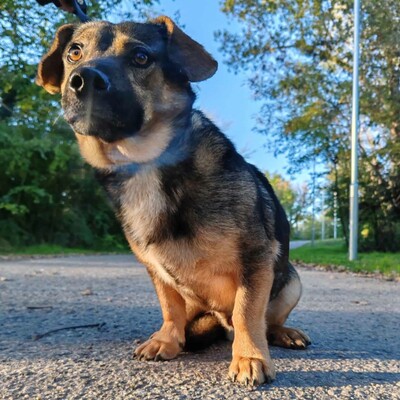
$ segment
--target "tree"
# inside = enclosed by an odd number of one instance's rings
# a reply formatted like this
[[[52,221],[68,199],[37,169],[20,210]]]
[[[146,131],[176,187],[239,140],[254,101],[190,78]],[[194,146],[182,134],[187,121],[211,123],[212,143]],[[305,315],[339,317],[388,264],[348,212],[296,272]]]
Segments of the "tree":
[[[262,2],[254,0],[225,0],[223,4],[223,11],[240,22],[242,27],[240,32],[223,31],[216,34],[227,57],[227,62],[234,70],[243,69],[249,72],[250,77],[249,84],[257,97],[264,101],[257,123],[258,132],[269,135],[268,144],[275,152],[288,154],[293,170],[308,167],[313,159],[328,166],[331,191],[338,194],[339,215],[344,229],[348,226],[349,145],[351,104],[352,42],[353,21],[352,10],[353,1],[343,0],[267,0]],[[398,166],[400,159],[400,66],[399,62],[400,46],[400,2],[393,0],[382,2],[364,0],[363,5],[361,96],[362,128],[360,138],[361,151],[360,172],[360,219],[366,236],[361,237],[363,249],[395,250],[400,248],[400,172]]]
[[[50,46],[57,26],[68,21],[76,22],[76,17],[59,11],[52,4],[42,8],[33,0],[5,0],[0,3],[0,190],[0,247],[20,246],[45,242],[73,246],[111,247],[121,245],[123,241],[119,226],[99,186],[94,180],[92,168],[86,166],[81,159],[72,132],[60,116],[59,99],[50,95],[34,84],[38,61]],[[91,3],[90,16],[100,18],[119,4],[122,0],[103,0]],[[131,13],[140,11],[152,1],[146,0],[137,5],[124,10]]]
[[[301,235],[301,227],[302,223],[310,213],[309,208],[310,204],[307,185],[295,186],[289,182],[291,181],[285,180],[279,173],[270,173],[266,172],[265,174],[274,189],[277,196],[286,212],[291,228],[291,237],[293,238]]]

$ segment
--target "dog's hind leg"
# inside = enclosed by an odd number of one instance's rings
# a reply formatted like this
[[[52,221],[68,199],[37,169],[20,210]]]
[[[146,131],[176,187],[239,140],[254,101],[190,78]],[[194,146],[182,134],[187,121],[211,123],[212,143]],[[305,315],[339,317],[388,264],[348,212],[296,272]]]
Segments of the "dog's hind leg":
[[[185,350],[193,351],[200,350],[209,346],[216,341],[226,338],[226,332],[220,321],[216,315],[211,313],[204,313],[197,316],[189,322],[185,329],[186,341]]]
[[[275,298],[269,302],[266,316],[267,322],[267,332],[268,342],[270,345],[296,349],[304,349],[311,343],[310,339],[302,330],[288,327],[285,327],[284,324],[290,313],[297,304],[301,296],[302,291],[302,287],[299,276],[293,266],[289,262],[289,273],[290,279]]]

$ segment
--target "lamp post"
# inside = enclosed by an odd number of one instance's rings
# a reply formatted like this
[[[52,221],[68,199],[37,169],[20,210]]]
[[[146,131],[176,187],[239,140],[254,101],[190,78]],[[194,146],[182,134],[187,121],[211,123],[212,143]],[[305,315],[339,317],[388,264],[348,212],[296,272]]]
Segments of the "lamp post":
[[[334,195],[334,200],[333,223],[333,233],[334,239],[337,239],[337,193],[335,190]]]
[[[353,88],[352,111],[351,138],[351,173],[350,196],[350,225],[349,256],[349,260],[354,260],[357,258],[358,236],[358,146],[359,110],[359,61],[360,51],[359,47],[360,37],[360,0],[354,0],[354,45],[353,68]]]
[[[322,188],[322,192],[321,211],[321,240],[325,240],[325,195],[324,188]]]

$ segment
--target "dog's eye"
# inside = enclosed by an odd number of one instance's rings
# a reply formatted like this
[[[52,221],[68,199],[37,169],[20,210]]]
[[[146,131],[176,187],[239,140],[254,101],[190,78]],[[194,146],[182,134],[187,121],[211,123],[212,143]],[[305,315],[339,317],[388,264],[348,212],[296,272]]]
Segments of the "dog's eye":
[[[69,50],[68,49],[67,59],[69,62],[74,63],[80,60],[81,59],[83,54],[80,46],[76,44],[75,44],[71,46]]]
[[[140,66],[145,66],[149,64],[150,62],[150,58],[148,53],[145,49],[141,48],[136,48],[133,55],[133,59],[135,63],[136,64]]]

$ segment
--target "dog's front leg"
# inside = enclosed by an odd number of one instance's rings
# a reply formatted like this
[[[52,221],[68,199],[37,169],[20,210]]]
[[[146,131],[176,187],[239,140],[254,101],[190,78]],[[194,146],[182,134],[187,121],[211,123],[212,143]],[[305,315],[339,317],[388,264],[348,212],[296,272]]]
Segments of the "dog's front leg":
[[[135,351],[135,355],[138,359],[153,360],[167,360],[175,358],[183,349],[185,342],[185,332],[186,318],[185,301],[177,291],[163,281],[155,274],[149,270],[152,279],[158,296],[162,312],[163,319],[163,323],[160,330],[151,335],[149,339],[141,345]]]
[[[265,314],[268,301],[273,280],[273,273],[272,266],[268,265],[264,265],[252,270],[244,271],[241,281],[236,293],[232,319],[234,328],[234,338],[232,351],[233,357],[229,370],[229,376],[233,381],[237,381],[243,384],[252,386],[266,382],[271,382],[275,377],[275,368],[270,356],[266,336],[266,329]]]

